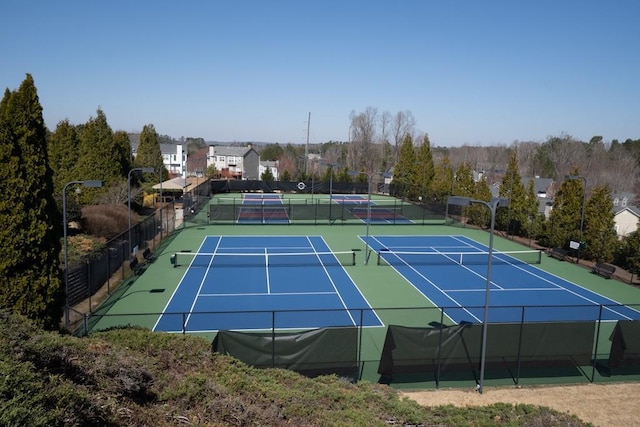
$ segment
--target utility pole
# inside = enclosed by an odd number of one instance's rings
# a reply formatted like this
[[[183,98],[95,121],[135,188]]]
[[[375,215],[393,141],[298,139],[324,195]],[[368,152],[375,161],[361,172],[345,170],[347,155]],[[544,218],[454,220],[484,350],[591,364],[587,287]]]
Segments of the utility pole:
[[[310,124],[310,120],[311,112],[308,113],[307,131],[307,135],[305,149],[305,175],[309,174],[308,173],[308,164],[309,144]]]

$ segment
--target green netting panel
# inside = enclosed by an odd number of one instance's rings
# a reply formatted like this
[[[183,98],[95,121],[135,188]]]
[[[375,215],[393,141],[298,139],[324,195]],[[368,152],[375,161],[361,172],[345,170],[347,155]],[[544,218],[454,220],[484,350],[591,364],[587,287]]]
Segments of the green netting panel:
[[[636,365],[640,365],[640,321],[623,320],[625,321],[618,321],[610,337],[611,347],[608,364],[609,368],[617,368],[623,366]]]
[[[308,376],[312,376],[334,374],[342,376],[355,377],[358,371],[358,328],[325,328],[297,333],[250,333],[227,331],[220,331],[212,343],[212,350],[219,353],[229,355],[253,366],[263,368],[274,367],[292,370]]]
[[[490,324],[487,331],[487,342],[485,358],[485,364],[487,368],[546,367],[559,367],[589,365],[592,358],[595,335],[596,322],[571,322],[565,323],[495,324]],[[482,324],[464,324],[441,328],[413,328],[389,325],[380,363],[378,373],[387,376],[397,373],[442,372],[478,369],[481,361]]]

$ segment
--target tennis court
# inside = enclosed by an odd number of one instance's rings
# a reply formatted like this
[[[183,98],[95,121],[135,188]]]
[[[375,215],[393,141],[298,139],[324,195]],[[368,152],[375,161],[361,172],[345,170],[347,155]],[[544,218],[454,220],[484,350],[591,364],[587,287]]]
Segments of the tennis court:
[[[446,315],[457,324],[464,322],[483,323],[488,269],[488,247],[465,236],[379,236],[369,236],[368,244],[378,255],[377,264],[392,267],[433,304],[443,309]],[[535,266],[541,259],[542,254],[537,251],[522,251],[506,252],[494,251],[492,259],[488,321],[492,323],[557,321],[640,320],[640,312],[543,270]],[[366,236],[359,236],[364,241]]]
[[[239,209],[237,219],[237,223],[242,224],[254,224],[258,223],[271,224],[285,224],[289,223],[289,215],[286,208],[283,204],[279,195],[275,194],[262,194],[249,194],[243,195],[242,204]]]
[[[349,326],[382,326],[382,323],[349,276],[347,268],[356,263],[356,251],[332,252],[322,236],[206,236],[196,253],[184,252],[173,254],[174,268],[185,268],[184,274],[153,329],[157,331],[178,332],[209,332],[217,330],[253,330],[313,328]]]
[[[370,220],[370,224],[412,224],[413,221],[399,213],[395,206],[388,206],[380,205],[374,200],[369,200],[367,196],[357,195],[335,195],[330,198],[335,203],[347,206],[348,211],[355,217],[366,223]]]

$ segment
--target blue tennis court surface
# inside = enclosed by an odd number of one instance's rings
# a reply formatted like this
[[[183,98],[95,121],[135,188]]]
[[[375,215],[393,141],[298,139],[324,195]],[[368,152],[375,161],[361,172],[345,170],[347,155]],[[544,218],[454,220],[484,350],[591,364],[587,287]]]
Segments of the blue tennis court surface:
[[[334,202],[342,205],[346,205],[348,211],[357,218],[366,224],[369,219],[371,224],[412,224],[413,221],[396,212],[395,201],[393,206],[384,206],[373,200],[369,202],[368,196],[354,195],[333,195],[331,199]]]
[[[176,254],[184,259],[175,259],[176,265],[186,263],[187,267],[179,284],[154,327],[155,331],[180,332],[200,332],[223,330],[301,329],[335,326],[382,326],[382,323],[348,275],[342,256],[355,256],[354,252],[332,253],[322,236],[207,236],[196,254]]]
[[[445,314],[455,323],[467,322],[478,323],[483,322],[487,281],[488,247],[464,236],[369,236],[368,245],[379,254],[382,264],[391,266],[420,292],[435,305],[444,309]],[[494,323],[510,322],[561,321],[618,320],[640,320],[640,312],[545,271],[513,255],[494,251],[492,262],[488,321]]]

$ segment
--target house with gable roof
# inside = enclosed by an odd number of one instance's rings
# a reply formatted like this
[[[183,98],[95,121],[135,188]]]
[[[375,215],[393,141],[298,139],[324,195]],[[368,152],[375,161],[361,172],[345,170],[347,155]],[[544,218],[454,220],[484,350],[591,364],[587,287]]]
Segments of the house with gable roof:
[[[210,145],[208,150],[207,159],[207,167],[214,165],[216,169],[220,172],[222,176],[231,179],[254,180],[259,180],[259,154],[250,143],[245,147],[218,145]]]
[[[618,237],[621,238],[638,230],[638,224],[640,220],[640,209],[637,207],[630,204],[630,202],[635,196],[631,193],[624,193],[620,194],[614,195],[613,200],[613,204],[615,227]]]

